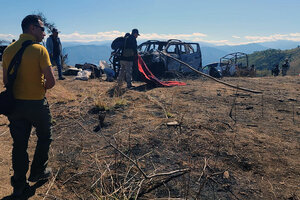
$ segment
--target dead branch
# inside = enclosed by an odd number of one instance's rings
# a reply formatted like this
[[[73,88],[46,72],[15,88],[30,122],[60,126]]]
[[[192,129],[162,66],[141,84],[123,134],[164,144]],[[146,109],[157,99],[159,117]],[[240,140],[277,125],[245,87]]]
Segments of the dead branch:
[[[146,175],[144,171],[140,168],[137,162],[133,160],[128,156],[112,144],[109,142],[103,134],[103,133],[100,132],[100,133],[107,143],[111,146],[122,155],[135,165],[142,174],[146,179],[150,179],[155,177],[164,176],[172,175],[179,172],[185,173],[189,171],[191,170],[189,168],[185,169],[182,169],[169,172],[156,174],[150,176]]]
[[[237,89],[235,94],[234,97],[235,97],[233,102],[232,105],[229,115],[229,116],[234,122],[234,126],[236,124],[237,120],[236,111],[236,102],[239,95],[238,94],[238,89]],[[232,115],[233,109],[235,110],[234,112],[235,116],[234,119]]]
[[[109,163],[108,165],[107,162],[104,160],[106,167],[110,175],[111,179],[111,184],[113,188],[115,186],[114,181],[113,174],[111,172]],[[114,189],[115,191],[115,188]]]
[[[92,189],[97,183],[98,182],[99,182],[106,173],[107,171],[107,169],[105,169],[103,173],[101,173],[100,168],[98,164],[98,160],[96,160],[96,164],[99,172],[101,174],[100,178],[97,179],[91,186]],[[112,163],[108,164],[111,165],[111,164]],[[96,157],[95,159],[97,159]]]
[[[136,162],[133,160],[128,156],[112,144],[109,142],[102,132],[100,132],[101,135],[107,143],[122,155],[135,165],[145,178],[147,178],[147,176],[144,172],[140,167],[137,162]]]
[[[48,195],[49,192],[53,185],[60,170],[60,167],[57,172],[53,178],[50,184],[48,189],[45,194],[43,200],[45,200],[45,199]]]
[[[161,186],[167,183],[173,179],[183,175],[189,172],[190,172],[190,170],[189,168],[176,170],[170,172],[154,174],[149,176],[141,169],[137,162],[132,159],[123,152],[116,147],[112,144],[111,143],[101,131],[100,133],[101,135],[108,144],[131,162],[133,163],[133,165],[137,167],[137,168],[141,173],[144,177],[144,179],[151,179],[156,177],[165,176],[170,176],[169,178],[165,180],[154,185],[154,186],[139,194],[136,196],[140,197],[147,193],[148,193]],[[78,122],[87,132],[92,133],[87,129],[82,125],[82,124]],[[109,167],[108,170],[109,171],[110,171]]]
[[[170,177],[165,180],[161,182],[155,183],[157,184],[151,185],[153,186],[144,191],[139,194],[138,193],[138,197],[141,197],[146,194],[149,193],[154,190],[169,182],[175,178],[179,177],[189,172],[190,170],[186,171],[184,171],[180,173],[175,175],[171,175]]]
[[[199,183],[201,179],[205,172],[207,165],[208,159],[204,158],[204,164],[203,169],[198,180]]]
[[[147,176],[148,180],[149,179],[162,176],[167,176],[172,175],[178,173],[186,173],[190,171],[190,169],[188,168],[184,169],[176,170],[170,172],[162,173],[155,174],[150,176]]]
[[[201,173],[199,178],[197,182],[199,182],[199,184],[202,177],[205,173],[206,169],[208,165],[208,159],[204,158],[204,165]],[[207,181],[207,176],[201,185],[200,185],[196,198],[197,200],[199,197],[201,192]]]
[[[149,95],[146,95],[147,98],[151,101],[155,103],[160,107],[162,108],[166,118],[168,119],[167,112],[166,110],[160,102],[153,97]]]
[[[7,130],[0,134],[0,136],[2,136],[8,132],[9,130],[8,128]]]
[[[139,185],[135,199],[136,200],[138,199],[139,195],[142,185],[145,180],[144,178],[140,183]]]
[[[70,177],[65,181],[62,183],[62,185],[66,184],[68,181],[75,177],[79,175],[81,175],[85,173],[88,173],[86,172],[81,172],[77,173]]]

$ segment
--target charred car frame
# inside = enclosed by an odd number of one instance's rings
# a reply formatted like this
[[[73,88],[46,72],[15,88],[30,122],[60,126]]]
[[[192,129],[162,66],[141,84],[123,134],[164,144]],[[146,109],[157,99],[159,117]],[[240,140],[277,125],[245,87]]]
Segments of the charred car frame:
[[[166,41],[152,40],[147,41],[142,43],[138,46],[138,52],[143,59],[149,69],[155,76],[160,77],[164,77],[173,72],[178,73],[189,73],[193,71],[184,66],[178,62],[160,53],[163,52],[168,54],[188,64],[197,70],[202,69],[202,58],[201,51],[199,43],[187,42],[183,42],[179,40],[175,39],[171,39]],[[117,75],[120,68],[120,62],[119,64],[120,56],[120,52],[112,52],[110,60]],[[139,74],[136,63],[133,68],[133,80],[139,80]]]

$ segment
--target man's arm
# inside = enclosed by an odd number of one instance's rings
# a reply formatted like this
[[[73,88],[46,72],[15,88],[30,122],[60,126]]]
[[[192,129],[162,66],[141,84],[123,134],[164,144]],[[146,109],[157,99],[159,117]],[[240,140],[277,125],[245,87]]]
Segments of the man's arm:
[[[45,86],[44,84],[45,89],[51,89],[55,84],[55,79],[53,70],[51,66],[47,66],[49,67],[44,68],[42,72],[43,73],[46,80],[45,81]]]
[[[58,39],[59,46],[60,52],[60,56],[63,57],[62,45],[59,37]]]
[[[52,40],[49,36],[46,41],[46,47],[51,58],[53,55],[53,47]]]
[[[3,67],[3,81],[4,85],[6,85],[8,81],[7,78],[7,72],[6,68]]]

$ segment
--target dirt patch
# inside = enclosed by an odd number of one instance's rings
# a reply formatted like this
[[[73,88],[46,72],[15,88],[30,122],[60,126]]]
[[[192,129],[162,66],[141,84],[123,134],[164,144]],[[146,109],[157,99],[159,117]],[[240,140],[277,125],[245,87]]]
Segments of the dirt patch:
[[[264,91],[263,95],[253,94],[235,90],[206,79],[184,80],[188,86],[165,88],[150,88],[142,90],[124,90],[121,97],[112,97],[111,89],[114,84],[98,80],[80,81],[69,78],[59,82],[47,95],[55,122],[54,129],[54,140],[51,147],[49,165],[54,169],[54,175],[46,184],[36,190],[36,194],[29,199],[82,199],[118,198],[134,197],[138,194],[145,193],[141,198],[147,199],[154,198],[225,199],[299,199],[300,175],[299,145],[300,123],[300,95],[299,91],[300,85],[299,77],[292,77],[241,78],[225,78],[224,81],[244,87]],[[7,125],[7,120],[1,115],[0,120],[0,182],[0,197],[10,194],[9,178],[12,173],[11,166],[11,140]],[[122,155],[119,150],[131,158],[148,177],[154,174],[169,172],[182,169],[189,169],[188,173],[181,173],[147,179],[135,165]],[[99,100],[106,105],[104,124],[98,132],[92,132],[99,122],[98,110],[94,108],[99,104]],[[32,157],[36,138],[33,132],[28,151]],[[168,126],[167,122],[178,121],[177,126]],[[111,146],[106,140],[110,142],[116,149]]]

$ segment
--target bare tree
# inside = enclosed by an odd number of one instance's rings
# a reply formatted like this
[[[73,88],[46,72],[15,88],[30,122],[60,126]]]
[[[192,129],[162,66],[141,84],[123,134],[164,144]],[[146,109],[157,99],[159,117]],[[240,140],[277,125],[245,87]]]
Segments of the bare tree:
[[[48,21],[44,14],[41,12],[36,12],[38,13],[34,13],[39,16],[40,16],[40,17],[43,22],[45,27],[46,27],[47,33],[51,33],[53,28],[56,28],[54,23]]]
[[[43,21],[44,25],[46,28],[46,30],[48,34],[52,33],[53,28],[56,28],[55,23],[51,22],[50,23],[42,12],[36,12],[38,13],[34,13],[39,16],[40,16],[41,20]],[[63,54],[62,59],[62,66],[64,66],[68,60],[68,54]]]

